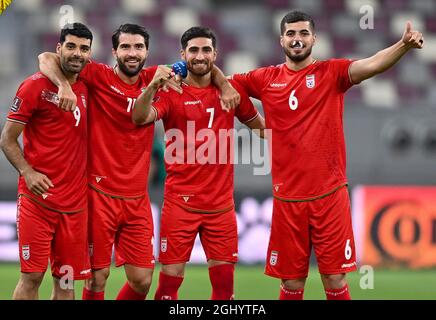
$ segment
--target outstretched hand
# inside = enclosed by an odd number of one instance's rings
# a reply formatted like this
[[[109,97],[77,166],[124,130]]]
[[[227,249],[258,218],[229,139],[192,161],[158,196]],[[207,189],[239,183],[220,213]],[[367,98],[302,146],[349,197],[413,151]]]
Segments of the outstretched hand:
[[[422,33],[418,31],[412,29],[412,23],[409,21],[407,21],[404,33],[402,39],[403,42],[410,48],[415,48],[422,49],[424,45],[424,38]]]

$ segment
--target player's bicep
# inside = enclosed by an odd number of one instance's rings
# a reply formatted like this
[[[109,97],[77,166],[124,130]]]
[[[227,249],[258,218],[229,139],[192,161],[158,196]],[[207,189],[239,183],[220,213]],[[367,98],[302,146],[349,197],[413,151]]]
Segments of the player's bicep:
[[[358,84],[367,79],[375,75],[375,69],[372,62],[371,58],[367,58],[365,59],[364,59],[353,61],[349,67],[349,75],[350,81],[354,84]]]

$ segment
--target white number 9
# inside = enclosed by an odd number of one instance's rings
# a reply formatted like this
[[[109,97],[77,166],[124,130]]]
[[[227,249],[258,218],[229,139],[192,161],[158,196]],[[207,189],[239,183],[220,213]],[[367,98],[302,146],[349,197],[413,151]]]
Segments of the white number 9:
[[[81,117],[81,113],[79,108],[77,105],[73,113],[74,118],[76,121],[76,122],[75,126],[77,127],[79,125]]]

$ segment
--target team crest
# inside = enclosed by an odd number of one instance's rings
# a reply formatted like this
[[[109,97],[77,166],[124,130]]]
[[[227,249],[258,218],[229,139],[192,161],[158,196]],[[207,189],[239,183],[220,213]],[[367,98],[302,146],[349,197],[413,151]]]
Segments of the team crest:
[[[270,259],[269,263],[271,264],[269,265],[275,266],[277,264],[278,258],[278,252],[276,251],[271,251]]]
[[[23,261],[24,259],[26,261],[30,259],[30,246],[28,245],[23,245],[22,248],[22,255]]]
[[[167,250],[167,238],[161,238],[161,247],[160,245],[161,252],[165,253]]]
[[[0,13],[1,15],[12,2],[14,0],[0,0]]]
[[[306,78],[306,84],[307,88],[311,89],[315,87],[315,75],[311,74],[313,75],[307,75]]]

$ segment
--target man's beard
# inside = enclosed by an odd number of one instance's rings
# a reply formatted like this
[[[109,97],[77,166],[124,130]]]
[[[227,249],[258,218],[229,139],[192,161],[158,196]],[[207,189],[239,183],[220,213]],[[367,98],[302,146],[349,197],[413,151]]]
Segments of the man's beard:
[[[120,58],[117,58],[117,63],[120,69],[123,73],[129,77],[131,77],[135,76],[142,70],[145,63],[145,59],[139,63],[138,67],[134,69],[130,69],[122,62]]]
[[[305,53],[295,54],[292,53],[290,48],[288,47],[284,47],[283,49],[286,55],[291,61],[295,62],[299,62],[303,61],[312,54],[312,47],[309,48]]]
[[[83,69],[85,65],[85,60],[82,58],[65,58],[65,57],[61,55],[61,62],[62,70],[67,73],[72,74],[76,74],[80,73]],[[73,66],[68,63],[72,61],[76,61],[80,63],[80,66]]]
[[[192,62],[190,63],[188,63],[187,68],[189,71],[191,73],[196,76],[203,76],[207,74],[212,71],[213,65],[211,64],[207,64],[206,69],[203,71],[196,71],[194,67],[194,63]]]

